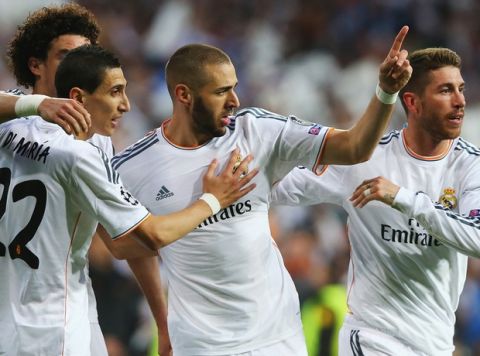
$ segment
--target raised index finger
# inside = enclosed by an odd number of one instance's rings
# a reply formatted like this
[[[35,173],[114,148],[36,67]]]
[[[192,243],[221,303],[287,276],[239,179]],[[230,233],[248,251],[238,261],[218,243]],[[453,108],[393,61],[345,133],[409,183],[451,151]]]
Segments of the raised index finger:
[[[388,54],[389,57],[392,58],[396,56],[398,54],[402,47],[403,42],[409,30],[409,26],[403,26],[395,38],[392,46]]]

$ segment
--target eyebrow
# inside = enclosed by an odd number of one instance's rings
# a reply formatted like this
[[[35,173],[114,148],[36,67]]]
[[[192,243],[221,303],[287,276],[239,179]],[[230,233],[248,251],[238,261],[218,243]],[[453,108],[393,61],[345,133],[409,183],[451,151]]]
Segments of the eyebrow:
[[[234,85],[230,85],[217,88],[216,91],[227,91],[234,88],[238,85],[238,83],[237,81]]]
[[[449,87],[456,87],[457,85],[456,83],[450,82],[445,82],[440,84],[436,87],[440,89],[441,88],[446,86]],[[461,82],[458,86],[459,87],[465,86],[465,82]]]
[[[71,50],[64,48],[63,48],[59,50],[57,55],[64,56]]]
[[[110,90],[118,88],[126,88],[128,83],[126,81],[125,83],[121,83],[115,84],[110,87]]]

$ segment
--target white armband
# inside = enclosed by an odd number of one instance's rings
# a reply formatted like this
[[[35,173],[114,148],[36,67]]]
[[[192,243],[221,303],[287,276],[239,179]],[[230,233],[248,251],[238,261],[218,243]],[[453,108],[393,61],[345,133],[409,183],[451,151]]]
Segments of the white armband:
[[[209,193],[205,193],[198,199],[204,201],[208,204],[212,211],[212,215],[214,215],[218,213],[221,209],[221,207],[220,203],[216,197],[213,194]]]
[[[17,117],[22,117],[34,115],[38,115],[38,107],[44,99],[48,98],[48,96],[35,94],[33,95],[23,95],[19,97],[15,104],[15,112]]]
[[[380,102],[381,102],[388,105],[390,104],[394,104],[396,101],[398,96],[398,92],[391,94],[388,93],[383,90],[377,82],[376,91],[376,95]]]

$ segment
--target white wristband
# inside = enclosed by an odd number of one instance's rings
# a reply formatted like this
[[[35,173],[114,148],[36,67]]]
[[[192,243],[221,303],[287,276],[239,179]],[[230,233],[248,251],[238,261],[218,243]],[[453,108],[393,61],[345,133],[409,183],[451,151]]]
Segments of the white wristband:
[[[198,199],[204,201],[208,204],[212,211],[212,215],[214,215],[218,213],[221,209],[221,206],[218,200],[213,194],[209,193],[205,193]]]
[[[36,95],[23,95],[19,97],[15,104],[15,112],[17,117],[23,117],[33,115],[38,115],[38,107],[44,99],[48,98],[48,96],[35,94]]]
[[[388,105],[390,104],[394,104],[396,101],[398,96],[398,92],[391,94],[387,93],[382,89],[378,83],[377,82],[376,91],[376,95],[380,102],[381,102]]]

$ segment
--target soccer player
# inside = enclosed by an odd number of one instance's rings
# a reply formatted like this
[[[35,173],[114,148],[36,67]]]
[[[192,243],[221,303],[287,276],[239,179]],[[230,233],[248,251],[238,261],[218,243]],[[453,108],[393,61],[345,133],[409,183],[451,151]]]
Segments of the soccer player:
[[[465,110],[464,83],[461,73],[461,59],[454,51],[444,48],[429,48],[413,52],[409,57],[413,72],[410,82],[401,90],[402,104],[407,114],[407,127],[399,131],[393,131],[383,137],[370,160],[355,166],[331,166],[319,177],[314,176],[305,169],[296,169],[280,182],[271,195],[275,204],[313,204],[328,202],[340,205],[348,212],[348,233],[351,246],[351,254],[348,277],[348,303],[349,311],[340,334],[340,355],[382,354],[395,355],[451,355],[454,349],[453,341],[455,313],[466,276],[467,255],[480,257],[480,235],[478,218],[480,210],[480,150],[459,137]],[[386,209],[384,205],[373,200],[380,200],[391,205],[396,209]],[[390,181],[403,185],[401,189]]]
[[[25,95],[19,90],[12,90],[13,95],[0,93],[0,121],[20,117],[26,117],[30,115],[41,115],[45,120],[57,123],[68,133],[80,134],[88,130],[91,118],[89,113],[75,100],[67,98],[58,99],[51,96],[57,96],[54,82],[56,70],[61,60],[69,50],[88,43],[96,44],[100,29],[92,13],[86,9],[74,3],[69,3],[61,6],[48,6],[32,12],[18,28],[7,49],[7,58],[11,69],[18,83],[27,88],[32,88],[33,95]],[[106,355],[107,351],[98,322],[94,293],[88,275],[86,275],[90,297],[90,313],[92,336],[92,353],[98,355]],[[113,146],[110,137],[95,134],[88,140],[104,151],[110,159],[113,155]]]
[[[33,95],[24,95],[18,90],[13,90],[14,95],[0,93],[0,121],[20,117],[38,114],[48,121],[56,123],[62,127],[66,132],[81,135],[88,131],[91,121],[90,115],[78,101],[67,97],[59,99],[52,97],[57,95],[54,81],[57,68],[60,62],[69,50],[88,43],[97,44],[100,29],[92,13],[85,8],[74,3],[69,3],[64,5],[44,7],[32,13],[19,27],[9,44],[7,53],[10,67],[19,84],[27,88],[31,87]],[[95,298],[88,275],[86,275],[90,297],[90,317],[92,325],[92,334],[96,335],[92,340],[92,354],[99,355],[106,354],[105,344],[98,322]],[[114,150],[110,137],[94,134],[88,141],[101,148],[108,158],[112,158]],[[127,261],[135,263],[135,259]],[[155,319],[159,319],[155,313]]]
[[[222,163],[236,147],[240,148],[239,159],[252,152],[260,169],[255,191],[203,222],[191,234],[159,251],[164,263],[168,285],[168,328],[175,355],[307,355],[300,317],[298,295],[270,233],[268,222],[268,198],[272,184],[283,177],[298,164],[304,164],[316,172],[321,164],[330,163],[352,164],[367,159],[381,136],[392,110],[394,95],[409,80],[411,68],[401,47],[408,28],[404,27],[397,36],[387,57],[380,67],[378,96],[374,96],[365,114],[351,130],[343,131],[301,121],[293,116],[287,117],[258,108],[246,108],[231,116],[240,104],[235,91],[237,79],[232,61],[224,52],[214,47],[198,44],[188,45],[177,50],[166,64],[167,86],[173,102],[173,116],[150,135],[114,157],[112,163],[128,188],[151,212],[164,214],[182,208],[201,194],[199,180],[201,172],[213,157],[218,157]],[[156,259],[142,259],[146,270],[155,270]]]
[[[163,216],[153,216],[125,189],[104,152],[95,146],[65,133],[61,128],[38,117],[16,119],[0,125],[0,223],[0,299],[0,353],[10,355],[98,355],[91,352],[87,259],[87,254],[93,234],[98,224],[108,247],[117,258],[126,258],[157,255],[157,250],[183,236],[212,214],[228,206],[252,190],[253,185],[241,189],[255,174],[255,169],[242,179],[242,172],[248,169],[249,159],[243,160],[235,173],[236,155],[232,155],[223,173],[217,176],[213,173],[218,163],[211,163],[203,179],[204,195],[181,211]],[[97,46],[83,46],[70,52],[59,66],[56,79],[58,93],[75,99],[92,113],[92,125],[84,140],[95,133],[109,134],[125,112],[129,111],[129,103],[125,92],[126,82],[119,62],[113,55]]]
[[[80,5],[69,3],[64,5],[44,7],[32,13],[18,28],[7,49],[7,57],[9,64],[18,83],[26,88],[32,88],[33,95],[24,95],[20,90],[12,90],[12,94],[21,94],[22,96],[0,93],[0,122],[13,118],[38,114],[46,120],[59,124],[67,133],[79,133],[87,130],[91,119],[89,113],[80,104],[73,100],[53,98],[56,94],[54,83],[54,78],[57,66],[68,51],[81,45],[89,43],[96,44],[100,29],[92,13]],[[95,135],[93,141],[107,152],[112,150],[110,139]]]

